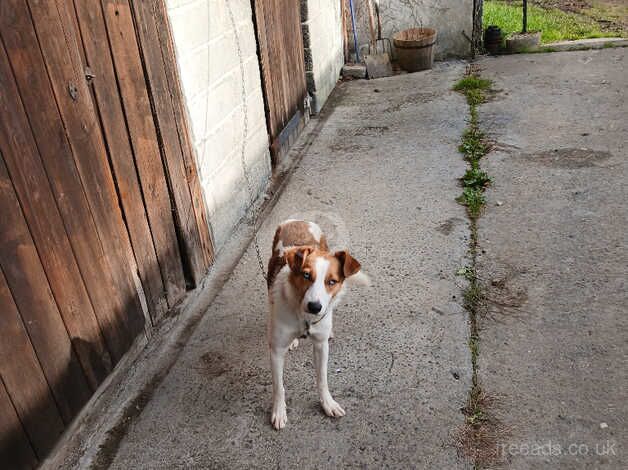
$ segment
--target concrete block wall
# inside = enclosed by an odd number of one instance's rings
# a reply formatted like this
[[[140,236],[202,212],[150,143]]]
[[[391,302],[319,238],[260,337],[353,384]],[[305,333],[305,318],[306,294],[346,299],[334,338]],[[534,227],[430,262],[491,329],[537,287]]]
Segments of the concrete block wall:
[[[380,0],[380,5],[382,28],[382,36],[392,39],[394,34],[404,29],[421,26],[435,28],[437,32],[436,58],[440,59],[448,57],[467,57],[470,53],[471,44],[465,35],[470,39],[472,34],[473,24],[473,0]],[[356,18],[358,34],[358,41],[360,45],[368,44],[370,36],[368,11],[366,7],[366,1],[354,2],[356,9]],[[350,46],[353,50],[353,42]]]
[[[245,213],[250,203],[241,163],[241,145],[244,133],[244,108],[247,110],[248,126],[245,155],[255,195],[262,193],[266,188],[271,172],[271,166],[258,59],[250,0],[166,0],[176,49],[181,82],[189,114],[201,184],[203,188],[216,251],[221,248]],[[243,99],[240,60],[245,69],[246,107]],[[232,26],[229,9],[230,6],[236,26]],[[239,38],[240,56],[236,40],[236,30]]]
[[[340,0],[301,0],[301,9],[302,25],[305,53],[305,63],[308,91],[313,98],[312,107],[313,111],[318,113],[334,88],[338,79],[344,62],[343,49],[342,14]]]

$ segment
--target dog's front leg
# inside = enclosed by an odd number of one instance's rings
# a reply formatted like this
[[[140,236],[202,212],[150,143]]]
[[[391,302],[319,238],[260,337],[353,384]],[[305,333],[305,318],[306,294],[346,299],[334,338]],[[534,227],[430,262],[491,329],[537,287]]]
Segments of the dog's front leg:
[[[314,363],[315,361],[317,383],[321,404],[326,414],[331,417],[340,417],[345,415],[345,411],[343,409],[332,397],[328,389],[327,376],[327,367],[329,351],[329,345],[326,337],[323,341],[313,341]]]
[[[281,429],[285,427],[287,420],[287,415],[285,399],[285,391],[283,383],[283,375],[284,361],[287,347],[277,347],[271,345],[270,355],[271,359],[272,383],[272,407],[271,422],[275,429]]]

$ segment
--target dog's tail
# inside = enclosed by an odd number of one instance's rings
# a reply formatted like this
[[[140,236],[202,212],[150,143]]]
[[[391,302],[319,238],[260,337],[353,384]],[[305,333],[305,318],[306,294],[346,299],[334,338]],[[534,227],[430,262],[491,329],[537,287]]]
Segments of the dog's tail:
[[[345,283],[350,286],[359,286],[368,287],[371,285],[371,281],[368,275],[361,270],[355,274],[346,278]]]

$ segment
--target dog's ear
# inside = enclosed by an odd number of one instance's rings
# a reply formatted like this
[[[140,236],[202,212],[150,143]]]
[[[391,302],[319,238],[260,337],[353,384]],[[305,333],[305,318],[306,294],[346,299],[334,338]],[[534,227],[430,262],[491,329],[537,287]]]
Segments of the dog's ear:
[[[340,262],[343,270],[343,274],[345,278],[349,277],[357,273],[361,268],[361,264],[351,256],[347,250],[337,251],[334,255]]]
[[[300,246],[291,248],[285,250],[284,256],[288,265],[292,271],[296,273],[300,273],[305,263],[307,256],[315,249],[310,246]]]

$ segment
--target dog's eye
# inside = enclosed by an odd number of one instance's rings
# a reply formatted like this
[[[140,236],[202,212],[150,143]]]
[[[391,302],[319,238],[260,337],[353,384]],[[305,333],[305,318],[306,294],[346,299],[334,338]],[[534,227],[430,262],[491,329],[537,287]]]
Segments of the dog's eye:
[[[311,274],[308,272],[303,272],[303,278],[307,280],[311,280]]]
[[[332,279],[331,279],[327,281],[327,284],[330,286],[332,286],[336,284],[337,282],[336,280]]]

